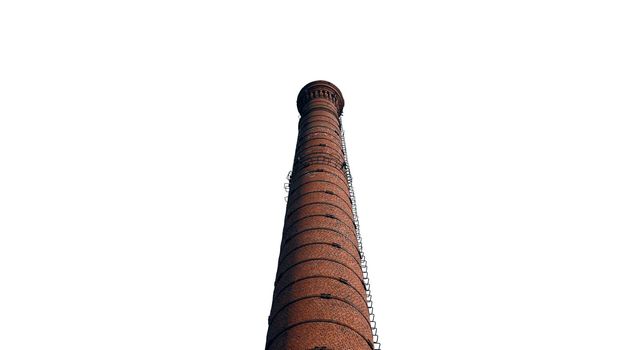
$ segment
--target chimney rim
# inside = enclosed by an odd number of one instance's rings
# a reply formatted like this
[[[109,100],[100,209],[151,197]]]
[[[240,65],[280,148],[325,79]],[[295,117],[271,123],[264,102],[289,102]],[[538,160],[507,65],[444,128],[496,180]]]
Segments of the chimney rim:
[[[312,90],[319,90],[323,88],[332,92],[335,93],[337,98],[336,101],[332,101],[336,107],[339,116],[341,115],[344,105],[344,99],[341,90],[334,84],[328,81],[324,80],[316,80],[306,84],[300,91],[297,97],[297,106],[298,110],[301,115],[305,113],[304,109],[305,105],[311,100],[306,99],[306,93]],[[319,98],[324,98],[322,97],[316,97]]]

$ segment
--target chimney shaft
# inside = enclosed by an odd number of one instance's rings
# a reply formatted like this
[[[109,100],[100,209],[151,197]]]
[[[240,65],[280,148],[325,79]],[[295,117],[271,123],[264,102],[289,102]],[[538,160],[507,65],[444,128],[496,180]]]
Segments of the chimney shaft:
[[[337,349],[370,350],[374,348],[369,318],[369,313],[350,197],[350,190],[345,172],[345,159],[342,145],[340,116],[344,105],[343,96],[337,87],[327,81],[314,81],[303,87],[298,96],[297,105],[300,115],[298,138],[290,181],[288,200],[266,344],[266,350],[291,350]]]

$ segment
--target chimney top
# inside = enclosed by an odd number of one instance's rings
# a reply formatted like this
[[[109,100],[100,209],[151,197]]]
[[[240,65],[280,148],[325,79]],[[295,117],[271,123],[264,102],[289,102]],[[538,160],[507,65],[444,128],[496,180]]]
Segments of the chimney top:
[[[305,110],[306,110],[310,101],[316,99],[324,99],[333,104],[336,109],[339,117],[341,115],[344,105],[344,100],[341,91],[335,85],[330,82],[322,80],[317,80],[309,83],[304,86],[299,93],[297,99],[297,107],[301,115],[305,114]]]

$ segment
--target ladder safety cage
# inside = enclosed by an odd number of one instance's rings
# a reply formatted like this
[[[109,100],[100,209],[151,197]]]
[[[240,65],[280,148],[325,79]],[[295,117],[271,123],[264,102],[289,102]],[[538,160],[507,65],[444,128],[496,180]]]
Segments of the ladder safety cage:
[[[360,263],[363,275],[363,281],[365,286],[367,306],[368,308],[370,325],[372,330],[374,350],[381,350],[373,306],[373,303],[369,278],[367,262],[363,249],[362,238],[360,231],[360,226],[357,211],[356,200],[353,185],[352,177],[348,160],[345,138],[342,119],[342,113],[339,117],[339,124],[341,127],[341,141],[344,160],[343,168],[347,179],[350,199],[352,205],[352,209],[356,234],[358,250],[361,258]]]

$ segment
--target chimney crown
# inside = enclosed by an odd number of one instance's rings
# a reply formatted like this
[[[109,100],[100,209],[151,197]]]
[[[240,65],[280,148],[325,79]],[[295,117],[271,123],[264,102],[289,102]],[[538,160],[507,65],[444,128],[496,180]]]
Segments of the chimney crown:
[[[337,115],[341,116],[344,105],[344,100],[341,91],[335,85],[330,82],[322,80],[318,80],[309,83],[302,88],[297,97],[297,107],[300,114],[303,115],[313,108],[319,106],[313,106],[310,102],[318,99],[318,100],[326,102],[321,104],[327,104],[336,109]]]

